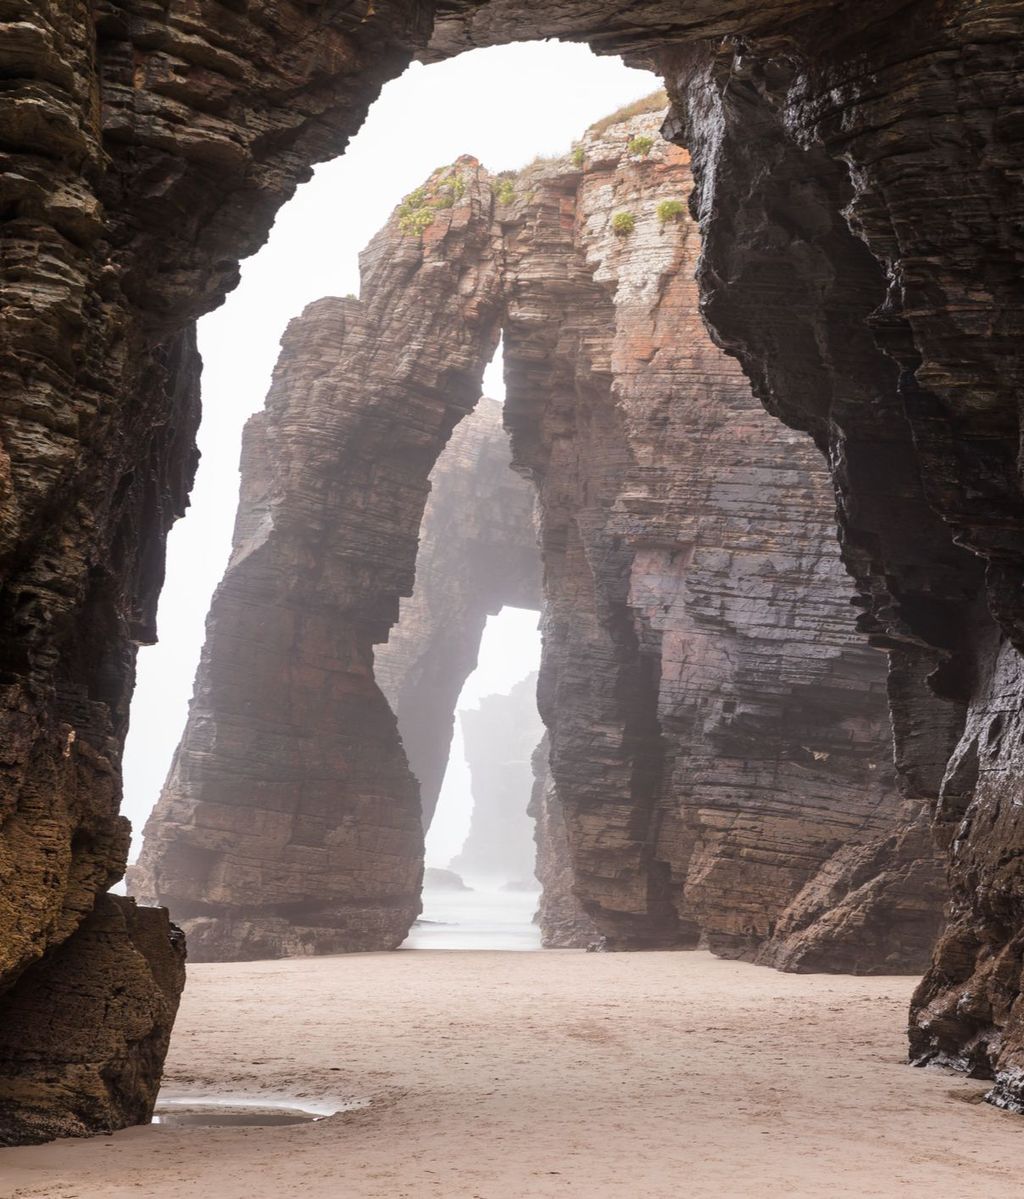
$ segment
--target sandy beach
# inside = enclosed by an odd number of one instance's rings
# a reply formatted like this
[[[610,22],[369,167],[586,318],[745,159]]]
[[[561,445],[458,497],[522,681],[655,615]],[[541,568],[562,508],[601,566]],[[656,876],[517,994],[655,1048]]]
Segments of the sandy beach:
[[[699,953],[622,954],[401,951],[393,953],[227,965],[193,965],[170,1056],[164,1091],[173,1096],[282,1100],[328,1110],[357,1099],[368,1105],[313,1123],[270,1128],[137,1128],[110,1136],[0,1152],[0,1194],[5,1199],[496,1199],[574,1195],[704,1199],[740,1196],[901,1196],[939,1199],[1019,1197],[1024,1121],[978,1102],[985,1084],[905,1066],[903,1028],[912,979],[785,975]]]

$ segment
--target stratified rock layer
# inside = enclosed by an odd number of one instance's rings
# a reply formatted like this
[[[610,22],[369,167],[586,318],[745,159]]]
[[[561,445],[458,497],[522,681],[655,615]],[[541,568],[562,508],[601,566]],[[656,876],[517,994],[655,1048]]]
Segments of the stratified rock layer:
[[[120,760],[134,678],[135,646],[153,640],[167,529],[184,508],[195,464],[199,366],[193,321],[216,304],[238,279],[237,261],[260,246],[278,208],[316,161],[341,151],[385,79],[398,73],[429,34],[430,14],[418,6],[386,0],[373,14],[336,0],[312,8],[301,0],[234,5],[172,1],[155,5],[125,0],[15,0],[0,7],[0,138],[0,222],[0,738],[0,992],[10,1004],[87,919],[98,897],[123,875],[128,847],[128,824],[120,815]],[[52,1053],[55,1076],[64,1067],[63,1019],[33,1039],[38,1063]],[[54,1129],[77,1120],[59,1088],[50,1093]],[[100,984],[86,954],[69,959],[85,990]],[[136,1100],[123,1096],[121,1123],[146,1108],[147,1080]],[[107,1032],[96,1026],[92,1061],[106,1053]],[[109,1010],[134,1019],[112,991]],[[117,1123],[114,1106],[96,1126]]]
[[[429,827],[447,766],[458,696],[475,667],[487,618],[506,606],[539,609],[541,601],[540,557],[534,520],[534,488],[511,469],[511,450],[502,423],[501,404],[485,397],[455,430],[430,476],[430,493],[422,523],[413,595],[401,601],[397,625],[375,655],[374,675],[397,717],[404,748],[419,785],[425,827]]]
[[[542,943],[545,948],[585,948],[598,942],[597,930],[575,895],[575,875],[562,810],[549,769],[549,742],[546,734],[535,750],[532,759],[534,780],[528,812],[533,819],[536,848],[535,872],[542,889],[535,920],[540,927]]]
[[[1024,1106],[1024,1013],[1019,999],[1024,882],[1020,807],[1021,487],[1017,465],[1021,330],[1021,0],[888,0],[838,7],[823,0],[650,0],[626,9],[572,0],[542,9],[506,1],[430,4],[251,0],[247,3],[14,0],[0,11],[0,66],[4,70],[0,375],[0,681],[1,827],[0,988],[68,937],[124,866],[125,832],[116,815],[120,756],[136,643],[151,639],[167,524],[185,503],[197,410],[191,321],[221,298],[310,163],[340,151],[380,86],[419,50],[436,59],[469,47],[544,35],[584,39],[603,52],[625,52],[665,70],[703,182],[697,210],[707,239],[702,284],[709,319],[753,380],[760,399],[829,450],[847,555],[875,638],[893,650],[892,692],[898,768],[909,798],[935,808],[952,863],[953,918],[917,1004],[915,1051],[996,1073],[998,1101]],[[681,46],[707,40],[684,59]]]
[[[467,762],[470,770],[473,805],[469,831],[461,852],[451,861],[451,868],[470,877],[482,876],[514,883],[526,883],[535,876],[535,849],[532,823],[527,813],[534,782],[532,757],[544,732],[536,704],[537,675],[533,673],[514,686],[507,694],[484,697],[477,708],[459,711]]]
[[[91,913],[57,951],[27,972],[14,992],[0,999],[0,1146],[118,1129],[127,1124],[147,1122],[152,1115],[171,1031],[185,979],[185,937],[169,923],[165,910],[138,908],[131,899],[108,895],[99,897]]]
[[[288,327],[266,407],[247,427],[242,463],[243,485],[231,560],[214,598],[188,723],[163,793],[146,827],[144,848],[129,880],[135,893],[165,902],[187,930],[193,958],[211,960],[396,947],[419,912],[423,846],[418,791],[401,746],[395,719],[373,676],[373,645],[386,639],[401,597],[412,591],[417,542],[432,469],[454,426],[478,401],[482,369],[497,344],[498,293],[489,184],[474,160],[466,159],[433,177],[433,225],[410,236],[398,212],[362,255],[363,298],[319,301]],[[447,197],[458,178],[458,203],[442,206]]]
[[[913,970],[923,967],[940,919],[941,872],[915,797],[901,798],[890,767],[884,660],[854,630],[852,591],[831,529],[827,468],[810,438],[772,421],[757,404],[738,365],[711,342],[699,319],[694,273],[700,242],[686,206],[692,184],[688,153],[657,139],[658,110],[599,125],[567,156],[493,183],[471,159],[441,170],[405,201],[367,254],[363,301],[320,301],[288,333],[267,408],[250,426],[234,555],[214,603],[189,723],[132,883],[186,922],[195,956],[213,958],[376,948],[399,944],[416,909],[422,844],[412,820],[416,790],[372,669],[372,645],[386,637],[398,597],[411,589],[412,552],[433,462],[460,411],[449,371],[477,378],[502,320],[515,462],[538,486],[546,603],[541,693],[555,793],[548,847],[567,845],[575,878],[570,891],[611,947],[709,945],[714,951],[796,969]],[[456,693],[474,661],[486,612],[535,587],[533,534],[522,484],[509,476],[494,413],[457,439],[438,467],[419,557],[421,583],[379,665],[433,801]],[[517,755],[525,771],[534,736]]]
[[[540,697],[551,741],[551,768],[571,845],[578,897],[611,946],[707,944],[715,951],[797,969],[914,970],[924,966],[941,907],[940,869],[928,837],[903,835],[917,808],[899,796],[891,769],[883,655],[868,649],[854,630],[852,594],[833,535],[827,467],[810,439],[773,422],[758,406],[739,367],[710,341],[699,319],[694,273],[700,242],[686,207],[692,187],[688,153],[659,140],[660,113],[597,126],[567,159],[541,164],[520,176],[507,215],[509,317],[505,327],[508,414],[517,462],[539,482],[547,607]]]
[[[950,858],[951,917],[912,1007],[911,1052],[917,1062],[937,1060],[996,1080],[992,1100],[1024,1111],[1024,851],[1021,750],[1022,500],[1018,454],[1024,311],[1024,202],[1019,184],[1024,66],[1020,3],[965,3],[881,5],[796,24],[782,41],[753,38],[664,57],[671,91],[679,101],[674,133],[691,148],[699,168],[695,207],[705,243],[700,278],[705,312],[721,343],[737,356],[769,411],[812,433],[832,464],[844,556],[859,590],[863,629],[891,654],[890,692],[897,764],[906,795],[922,801]]]

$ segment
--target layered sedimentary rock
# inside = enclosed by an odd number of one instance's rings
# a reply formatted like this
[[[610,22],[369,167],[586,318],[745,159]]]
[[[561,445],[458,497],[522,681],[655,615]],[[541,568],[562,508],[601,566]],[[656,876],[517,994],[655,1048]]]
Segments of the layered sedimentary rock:
[[[511,469],[511,449],[502,425],[501,404],[484,397],[473,412],[458,425],[430,476],[430,493],[422,523],[413,596],[402,599],[397,624],[375,654],[374,675],[395,713],[410,767],[418,780],[425,828],[430,825],[448,761],[458,697],[467,678],[475,668],[486,620],[506,606],[539,609],[541,601],[540,558],[534,521],[534,488]]]
[[[150,1120],[157,1095],[163,1063],[184,982],[184,936],[170,924],[165,910],[137,907],[132,899],[103,894],[74,933],[23,978],[19,986],[0,999],[0,1146],[110,1130]]]
[[[874,636],[893,649],[893,699],[898,768],[910,799],[936,806],[953,865],[954,917],[919,1002],[917,1051],[998,1075],[997,1099],[1021,1105],[1020,927],[1024,900],[1019,809],[1020,515],[1017,439],[1021,333],[1021,0],[887,0],[838,7],[823,0],[713,0],[610,8],[574,0],[541,10],[509,0],[445,5],[252,0],[246,5],[15,0],[0,12],[0,63],[5,71],[1,376],[0,534],[3,790],[0,987],[15,986],[24,968],[67,938],[124,865],[124,832],[116,817],[120,753],[135,643],[152,638],[164,534],[188,490],[197,406],[190,322],[235,283],[237,259],[260,245],[279,205],[313,161],[340,151],[384,79],[398,73],[415,50],[439,58],[463,48],[534,36],[581,37],[603,52],[627,52],[664,69],[703,182],[697,211],[708,238],[702,280],[709,318],[748,372],[762,400],[829,450],[847,552]],[[684,58],[681,45],[710,39]]]
[[[768,410],[811,432],[832,463],[845,559],[858,584],[864,630],[891,654],[890,693],[899,773],[907,795],[923,801],[950,862],[951,918],[913,1004],[911,1042],[914,1060],[944,1062],[996,1080],[992,1100],[1024,1111],[1024,940],[1024,820],[1021,816],[1021,491],[1018,457],[1022,330],[1022,200],[1019,181],[1022,87],[1021,5],[1013,3],[879,6],[793,27],[785,41],[751,40],[681,53],[665,60],[679,118],[674,128],[699,166],[696,206],[705,244],[701,278],[705,312],[722,344],[738,356]]]
[[[420,907],[423,843],[417,786],[402,749],[394,716],[373,675],[373,651],[397,617],[399,596],[412,593],[418,534],[434,463],[456,424],[478,401],[482,369],[497,340],[498,284],[489,182],[473,159],[438,172],[416,201],[434,196],[431,227],[409,232],[400,209],[362,255],[362,298],[319,300],[288,326],[266,406],[247,426],[242,461],[243,486],[229,566],[213,600],[188,723],[163,792],[146,826],[144,849],[129,879],[134,893],[166,904],[187,930],[192,956],[202,961],[395,947],[403,940]]]
[[[531,470],[539,486],[547,604],[540,695],[551,742],[551,767],[572,848],[577,896],[612,946],[706,944],[717,952],[799,969],[894,970],[921,968],[935,936],[941,903],[940,872],[929,838],[905,834],[917,809],[899,796],[890,765],[884,656],[867,648],[853,626],[852,593],[833,535],[827,467],[811,440],[774,422],[761,410],[737,364],[711,343],[700,322],[694,273],[700,242],[687,210],[691,181],[688,153],[658,139],[659,113],[645,113],[596,126],[567,158],[534,166],[519,179],[507,216],[509,317],[506,323],[507,414],[518,464]]]
[[[456,699],[476,660],[485,620],[505,604],[539,606],[540,566],[530,485],[513,472],[499,403],[485,398],[446,440],[495,345],[497,288],[489,181],[468,158],[445,172],[404,205],[366,253],[362,301],[321,301],[293,323],[286,336],[266,410],[251,419],[244,439],[241,498],[231,561],[212,604],[189,720],[163,793],[146,826],[143,852],[128,878],[135,894],[168,904],[188,932],[193,958],[211,960],[395,947],[419,911],[422,835],[413,815],[420,803],[428,826],[447,761]],[[438,218],[426,232],[406,226],[415,211]],[[437,319],[445,320],[450,338],[437,342],[428,331]],[[460,351],[466,384],[455,380]]]
[[[405,200],[367,255],[363,301],[321,301],[289,330],[265,414],[255,417],[247,438],[235,551],[213,607],[188,727],[132,880],[137,893],[164,901],[187,926],[195,955],[212,958],[386,947],[400,942],[415,911],[422,846],[411,820],[416,789],[372,671],[372,645],[385,637],[399,596],[411,590],[411,556],[433,459],[459,414],[446,374],[450,354],[476,377],[502,321],[515,461],[539,489],[546,606],[541,694],[557,808],[551,844],[568,846],[575,897],[611,947],[708,945],[717,952],[796,969],[901,970],[922,967],[938,926],[942,875],[915,796],[900,796],[890,767],[884,656],[866,646],[854,628],[851,590],[832,531],[826,465],[809,437],[771,420],[756,402],[738,365],[710,341],[700,321],[693,275],[700,243],[687,209],[691,180],[688,153],[657,139],[658,105],[592,129],[570,155],[492,182],[471,159],[442,170]],[[487,611],[536,587],[527,497],[504,463],[507,450],[493,411],[439,463],[419,556],[420,584],[379,664],[432,804],[447,748],[454,697],[473,663]],[[523,808],[533,732],[521,750]],[[402,357],[409,372],[397,380],[391,363]],[[424,335],[440,318],[446,337]]]
[[[522,884],[534,878],[535,852],[533,829],[528,813],[534,781],[532,758],[544,732],[536,704],[537,674],[533,673],[515,685],[507,694],[484,697],[477,708],[459,711],[467,762],[470,771],[473,805],[469,831],[460,853],[451,861],[451,868],[467,876],[481,876]]]
[[[237,261],[263,242],[275,211],[316,160],[341,151],[385,78],[397,73],[429,32],[429,13],[416,5],[384,3],[374,16],[343,4],[261,3],[242,11],[237,5],[16,0],[0,9],[0,66],[4,79],[0,168],[0,622],[0,988],[9,1003],[38,986],[34,976],[89,917],[97,898],[124,873],[128,826],[119,815],[120,767],[137,644],[152,641],[167,528],[184,509],[196,458],[199,368],[192,322],[237,282]],[[55,1129],[88,1115],[58,1089],[50,1094]],[[49,1042],[60,1072],[62,1022],[53,1022]],[[139,1104],[123,1108],[124,1120],[144,1109],[148,1083],[140,1078]],[[106,1034],[96,1030],[95,1060],[106,1052]],[[34,1049],[43,1063],[48,1044],[41,1032]],[[88,960],[79,954],[66,967],[88,971]]]
[[[598,933],[593,923],[584,911],[574,892],[575,878],[564,818],[549,768],[549,743],[546,734],[532,756],[534,779],[528,813],[533,818],[536,849],[535,872],[542,889],[535,921],[540,927],[542,942],[545,948],[584,948],[598,943]]]

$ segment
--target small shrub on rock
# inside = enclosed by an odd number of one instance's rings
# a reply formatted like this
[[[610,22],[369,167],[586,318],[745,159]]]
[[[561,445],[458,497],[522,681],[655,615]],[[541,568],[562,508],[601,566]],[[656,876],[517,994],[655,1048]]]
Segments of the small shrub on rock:
[[[633,213],[626,211],[622,211],[613,215],[611,222],[611,226],[614,233],[618,236],[626,236],[634,231],[636,223],[636,218]]]
[[[642,157],[647,157],[651,151],[654,145],[654,139],[648,136],[641,135],[637,135],[630,140],[627,146],[627,150],[631,154]]]
[[[508,178],[499,178],[494,181],[493,186],[493,193],[498,204],[505,205],[511,204],[515,197],[515,188],[512,180]]]
[[[398,221],[401,232],[407,235],[422,235],[423,231],[433,223],[434,217],[434,211],[429,205],[404,212],[400,212]]]

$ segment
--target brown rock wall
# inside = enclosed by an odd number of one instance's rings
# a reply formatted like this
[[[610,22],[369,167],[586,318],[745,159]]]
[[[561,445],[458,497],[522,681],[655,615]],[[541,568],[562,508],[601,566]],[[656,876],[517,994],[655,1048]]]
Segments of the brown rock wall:
[[[549,741],[546,734],[532,756],[534,780],[528,812],[534,822],[534,836],[536,844],[535,873],[542,888],[535,920],[539,927],[544,948],[585,948],[599,941],[598,931],[575,895],[575,874],[562,810],[549,768]]]
[[[689,155],[659,141],[659,115],[641,115],[586,135],[576,156],[530,170],[517,183],[524,196],[510,222],[510,317],[506,337],[510,421],[517,458],[540,482],[548,609],[541,693],[552,744],[551,760],[584,906],[612,945],[706,943],[717,952],[803,969],[914,970],[925,962],[942,905],[940,870],[928,837],[903,835],[914,810],[899,797],[890,767],[884,657],[864,647],[853,626],[852,594],[834,541],[827,467],[809,438],[773,423],[757,405],[738,366],[711,342],[701,325],[693,276],[700,245],[686,207],[691,188]],[[568,309],[558,326],[550,314]]]
[[[162,1067],[185,978],[183,934],[168,922],[166,910],[136,907],[133,900],[102,894],[89,914],[59,948],[22,976],[18,987],[0,999],[0,1146],[111,1130],[150,1120],[159,1087]]]
[[[811,432],[832,462],[844,556],[859,589],[863,629],[891,652],[890,697],[901,786],[933,822],[950,861],[951,919],[913,1006],[911,1044],[915,1061],[939,1060],[996,1079],[993,1100],[1024,1110],[1021,1002],[1022,824],[1011,796],[1019,784],[1021,494],[1017,457],[1021,329],[1021,197],[1015,179],[1021,132],[1012,115],[1020,98],[1020,4],[917,4],[847,14],[826,27],[813,21],[793,28],[785,41],[756,40],[686,53],[667,70],[685,127],[680,133],[701,165],[696,207],[705,243],[700,272],[704,309],[722,345],[738,356],[768,410]]]
[[[385,77],[398,73],[429,29],[428,14],[410,6],[385,4],[377,16],[349,11],[347,4],[259,3],[245,7],[177,0],[157,6],[135,0],[14,0],[0,11],[0,66],[5,82],[2,106],[0,305],[0,745],[0,993],[20,984],[19,977],[72,935],[104,891],[124,873],[129,828],[119,814],[120,760],[134,675],[135,645],[153,640],[166,532],[183,510],[194,469],[199,367],[192,323],[237,281],[237,259],[261,245],[277,208],[317,160],[341,151]]]
[[[920,1000],[920,1056],[930,1054],[927,1010],[971,999],[943,1028],[947,1054],[981,1043],[1001,1101],[1021,1105],[1019,985],[1019,959],[1021,827],[1011,798],[1021,779],[1016,744],[1021,558],[1016,399],[1020,380],[1020,0],[889,0],[837,8],[820,0],[709,0],[608,11],[571,1],[540,12],[512,0],[453,4],[439,7],[430,54],[529,36],[583,37],[601,51],[658,56],[690,122],[688,139],[703,176],[697,210],[707,240],[701,287],[717,335],[742,361],[760,399],[829,450],[847,559],[866,609],[865,627],[894,654],[891,690],[900,774],[909,801],[940,804],[939,823],[953,861],[954,919]],[[430,36],[430,6],[255,0],[250,3],[16,0],[0,13],[0,65],[4,69],[0,377],[0,618],[2,785],[2,986],[70,934],[123,866],[125,831],[117,816],[119,764],[135,643],[151,639],[166,528],[183,507],[194,460],[197,365],[189,325],[236,281],[237,258],[259,246],[278,206],[314,161],[340,151],[378,89]],[[696,59],[677,60],[679,44],[712,38]],[[973,782],[975,745],[990,766]],[[864,342],[868,320],[888,359]]]
[[[699,320],[689,154],[657,139],[658,111],[598,126],[569,158],[539,163],[498,187],[480,170],[454,204],[451,177],[442,172],[394,218],[367,254],[364,300],[316,304],[286,339],[266,414],[251,424],[235,552],[213,610],[190,723],[132,883],[186,921],[196,955],[220,957],[386,947],[401,941],[416,903],[421,845],[408,820],[416,792],[368,663],[403,591],[432,459],[458,411],[437,406],[438,438],[423,440],[418,410],[404,406],[388,365],[404,353],[414,366],[416,400],[456,354],[478,371],[505,307],[508,409],[517,463],[539,487],[546,604],[541,706],[550,733],[552,845],[569,846],[576,898],[612,947],[696,944],[794,969],[911,970],[923,965],[939,920],[942,878],[914,797],[901,799],[890,768],[884,657],[864,646],[853,625],[852,593],[833,538],[826,466],[809,438],[772,421],[757,404],[738,365],[711,342]],[[525,487],[506,471],[496,409],[464,425],[437,466],[418,559],[420,582],[378,664],[432,804],[443,770],[455,697],[474,660],[486,612],[534,587]],[[449,340],[417,336],[441,317]],[[402,225],[425,216],[423,234]]]
[[[412,592],[418,533],[429,489],[428,477],[453,428],[478,400],[482,370],[496,346],[499,289],[489,183],[474,159],[437,172],[430,186],[439,201],[457,177],[460,195],[448,207],[429,208],[434,222],[420,233],[403,228],[400,210],[362,255],[362,299],[318,301],[288,327],[266,407],[249,421],[243,454],[243,488],[231,560],[213,601],[188,724],[160,799],[146,826],[144,849],[129,881],[136,894],[166,904],[185,927],[194,959],[217,960],[396,947],[419,912],[423,845],[418,791],[391,710],[374,677],[373,645],[386,639],[401,597]]]

